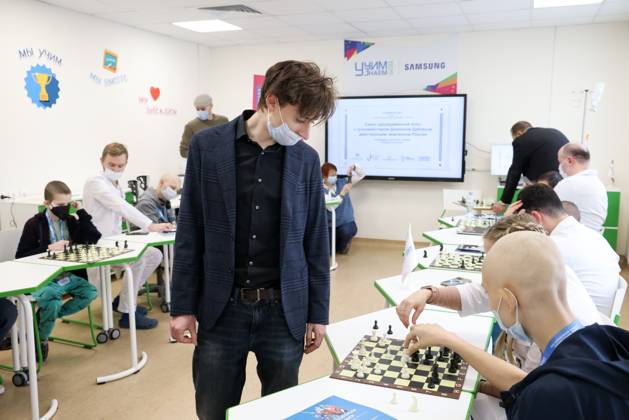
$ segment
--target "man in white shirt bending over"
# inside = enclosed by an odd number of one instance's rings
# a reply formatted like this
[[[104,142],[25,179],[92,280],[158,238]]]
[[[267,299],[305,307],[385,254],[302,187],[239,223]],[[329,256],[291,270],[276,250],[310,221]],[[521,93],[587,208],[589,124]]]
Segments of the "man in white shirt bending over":
[[[110,143],[104,149],[101,157],[102,173],[87,180],[83,190],[83,201],[85,209],[92,215],[92,221],[104,238],[122,233],[122,218],[146,231],[157,232],[172,229],[172,225],[168,223],[155,224],[147,217],[126,201],[119,180],[122,176],[128,160],[128,152],[125,146],[119,143]],[[136,328],[141,329],[148,329],[155,328],[158,324],[158,320],[148,317],[146,308],[135,305],[138,292],[147,279],[160,264],[162,260],[162,254],[157,248],[149,247],[140,259],[130,265],[133,274],[134,306],[136,306]],[[126,273],[120,294],[113,302],[114,310],[121,312],[122,316],[119,322],[120,328],[129,328],[127,285],[128,278]]]
[[[603,233],[603,224],[607,216],[608,199],[606,190],[599,178],[596,170],[589,169],[590,159],[590,153],[586,147],[575,143],[567,143],[558,152],[559,170],[564,179],[555,186],[555,191],[562,201],[569,201],[575,204],[581,213],[581,223],[599,233]]]
[[[564,259],[565,264],[574,271],[601,313],[610,318],[613,301],[618,284],[620,268],[618,256],[610,246],[603,236],[586,227],[567,214],[558,195],[549,187],[540,183],[525,187],[519,197],[521,208],[536,219],[544,228],[557,245]]]

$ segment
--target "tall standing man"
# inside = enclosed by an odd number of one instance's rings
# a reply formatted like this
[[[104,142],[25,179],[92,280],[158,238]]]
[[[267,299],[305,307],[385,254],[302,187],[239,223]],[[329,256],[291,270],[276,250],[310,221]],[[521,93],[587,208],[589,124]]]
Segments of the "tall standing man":
[[[312,352],[321,345],[328,322],[329,302],[329,245],[321,175],[317,152],[306,143],[312,123],[324,121],[332,115],[335,105],[335,91],[332,79],[324,75],[315,63],[284,61],[274,65],[267,71],[257,112],[247,110],[230,123],[197,133],[191,141],[179,216],[172,287],[171,316],[171,334],[178,342],[194,344],[193,373],[198,418],[206,420],[224,418],[226,409],[239,404],[244,383],[247,355],[251,350],[258,360],[257,371],[265,395],[296,385],[303,354]]]

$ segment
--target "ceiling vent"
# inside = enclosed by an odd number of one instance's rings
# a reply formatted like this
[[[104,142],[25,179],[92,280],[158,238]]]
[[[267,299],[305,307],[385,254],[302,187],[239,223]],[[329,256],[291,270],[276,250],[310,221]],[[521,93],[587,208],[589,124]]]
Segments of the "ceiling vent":
[[[203,7],[198,9],[201,10],[216,12],[235,12],[253,14],[262,14],[262,13],[248,6],[241,4],[236,4],[232,5],[221,6],[211,7]]]

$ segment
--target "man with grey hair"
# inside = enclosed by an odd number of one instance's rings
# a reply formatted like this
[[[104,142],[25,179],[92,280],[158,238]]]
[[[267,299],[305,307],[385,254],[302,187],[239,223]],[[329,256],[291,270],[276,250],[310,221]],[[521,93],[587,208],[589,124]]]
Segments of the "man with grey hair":
[[[197,117],[186,124],[183,133],[180,145],[180,156],[187,159],[188,156],[189,143],[192,136],[198,132],[208,128],[227,123],[229,121],[225,116],[214,114],[212,113],[213,105],[212,98],[207,94],[201,94],[196,97],[194,101],[194,106],[197,112]]]
[[[136,208],[155,223],[172,223],[176,220],[170,204],[170,200],[176,198],[181,188],[181,183],[179,177],[173,174],[163,174],[157,186],[158,187],[150,187],[139,197]]]
[[[606,188],[598,177],[597,171],[589,168],[590,160],[590,152],[586,146],[574,143],[568,143],[559,150],[557,156],[560,171],[564,179],[557,184],[554,189],[561,200],[573,202],[580,212],[582,224],[600,233],[603,233],[603,224],[607,216],[608,201]]]

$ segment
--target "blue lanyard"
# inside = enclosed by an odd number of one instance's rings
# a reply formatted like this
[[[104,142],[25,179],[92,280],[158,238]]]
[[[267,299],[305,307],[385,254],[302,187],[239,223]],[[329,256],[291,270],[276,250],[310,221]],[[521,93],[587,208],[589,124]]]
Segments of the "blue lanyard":
[[[49,227],[51,244],[52,243],[57,242],[57,237],[55,231],[54,232],[53,222],[50,217],[47,210],[46,209],[45,215],[47,219]],[[64,232],[65,228],[63,220],[59,220],[60,231],[61,239],[59,240],[65,240],[65,236]]]
[[[159,212],[160,219],[164,221],[165,222],[169,222],[169,220],[170,219],[166,218],[165,213],[161,210],[163,209],[157,208],[158,214]]]
[[[575,332],[584,327],[579,320],[575,320],[566,326],[557,333],[550,341],[544,350],[541,361],[540,365],[544,365],[549,358],[557,347],[566,339]]]

